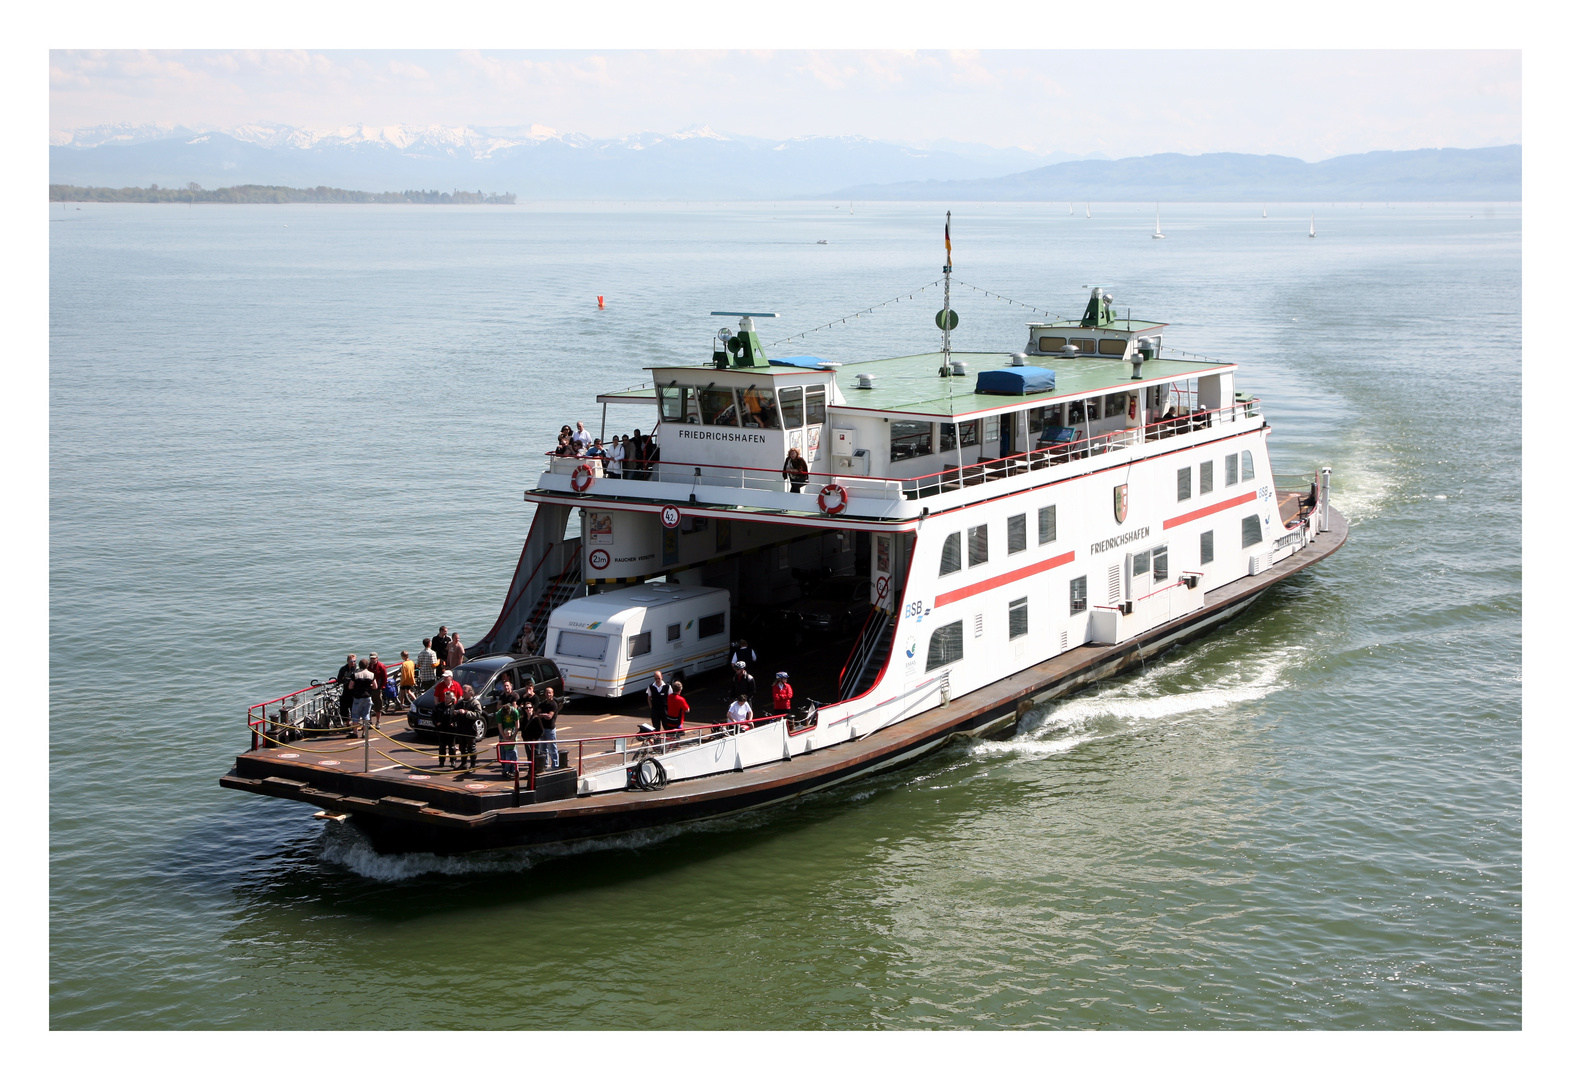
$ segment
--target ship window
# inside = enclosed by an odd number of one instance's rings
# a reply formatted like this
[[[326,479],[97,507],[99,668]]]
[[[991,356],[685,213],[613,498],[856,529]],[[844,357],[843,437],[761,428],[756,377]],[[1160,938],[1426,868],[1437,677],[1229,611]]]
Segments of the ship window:
[[[1100,355],[1123,357],[1127,347],[1127,342],[1122,339],[1103,339],[1099,342],[1098,351]]]
[[[1129,396],[1127,392],[1107,395],[1104,400],[1103,416],[1109,418],[1126,416],[1129,402]]]
[[[635,657],[644,655],[650,652],[652,648],[652,634],[648,630],[639,634],[631,636],[628,640],[629,650],[629,657]]]
[[[1102,402],[1100,397],[1096,397],[1085,400],[1084,404],[1085,408],[1085,420],[1090,421],[1100,420],[1102,416],[1101,407]]]
[[[806,421],[808,425],[823,424],[826,418],[826,403],[825,390],[822,386],[806,388]]]
[[[987,528],[985,524],[968,529],[968,557],[967,566],[972,567],[988,562],[988,541]]]
[[[692,391],[690,387],[674,386],[659,387],[660,411],[662,421],[677,422],[684,422],[688,411],[688,398]]]
[[[1067,341],[1064,337],[1044,336],[1038,338],[1038,349],[1042,352],[1056,352],[1062,350]]]
[[[1013,601],[1008,605],[1009,629],[1009,636],[1011,640],[1024,636],[1028,633],[1028,599],[1023,597]]]
[[[1205,531],[1200,538],[1200,562],[1203,565],[1214,561],[1214,535],[1212,531]]]
[[[769,429],[780,429],[779,416],[775,409],[774,390],[751,387],[741,392],[742,408],[742,426],[747,427]]]
[[[1087,353],[1094,354],[1096,350],[1096,339],[1088,339],[1074,338],[1069,341],[1082,353]]]
[[[1012,555],[1024,550],[1027,546],[1027,536],[1026,515],[1020,514],[1009,518],[1007,524],[1007,538],[1008,554]]]
[[[926,670],[930,671],[958,661],[963,658],[963,630],[961,621],[957,621],[938,628],[933,632],[930,639],[926,665]]]
[[[605,656],[608,637],[602,634],[594,634],[563,630],[559,633],[556,655],[602,661]]]
[[[1152,563],[1153,583],[1159,583],[1168,579],[1168,550],[1166,544],[1153,549],[1151,554]]]
[[[681,622],[668,625],[666,633],[668,642],[679,641],[681,636]]]
[[[1133,561],[1132,576],[1138,576],[1149,573],[1151,568],[1151,552],[1147,551],[1138,553],[1133,556]]]
[[[726,616],[723,611],[699,618],[698,625],[698,638],[704,638],[724,634],[725,628]]]
[[[1070,582],[1070,615],[1085,612],[1087,605],[1087,579],[1084,575]]]
[[[1188,466],[1177,470],[1177,501],[1187,501],[1191,496],[1191,470]]]
[[[1255,472],[1253,463],[1252,452],[1248,451],[1243,451],[1241,456],[1242,458],[1242,469],[1241,478],[1246,481],[1255,479]]]
[[[1200,463],[1199,492],[1202,495],[1210,493],[1214,486],[1214,462],[1210,461]]]
[[[942,547],[939,576],[943,576],[961,570],[961,535],[958,531],[947,536]]]
[[[979,425],[976,420],[962,422],[958,424],[961,447],[976,446],[979,441]],[[955,424],[940,424],[941,435],[940,448],[941,452],[955,449]]]
[[[889,425],[890,435],[890,461],[898,461],[932,454],[932,424],[927,422],[896,420]]]
[[[1260,519],[1258,515],[1250,515],[1242,518],[1242,544],[1245,548],[1262,542],[1263,538]]]
[[[1237,454],[1225,455],[1224,461],[1225,473],[1225,486],[1231,486],[1239,483],[1239,463]]]
[[[705,424],[719,426],[738,426],[737,411],[732,389],[711,387],[697,392],[702,418]]]
[[[789,387],[779,390],[779,403],[784,420],[784,424],[787,429],[797,429],[803,427],[803,391],[801,387]]]
[[[1038,515],[1038,544],[1042,545],[1056,542],[1056,504],[1039,508]]]

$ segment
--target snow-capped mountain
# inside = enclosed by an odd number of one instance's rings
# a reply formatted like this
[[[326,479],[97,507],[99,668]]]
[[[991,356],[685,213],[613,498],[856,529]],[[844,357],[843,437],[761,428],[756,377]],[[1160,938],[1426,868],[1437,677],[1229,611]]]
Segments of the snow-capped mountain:
[[[640,132],[602,140],[537,124],[513,127],[353,125],[324,129],[255,124],[218,131],[200,131],[175,125],[114,125],[51,132],[51,183],[106,186],[177,186],[194,181],[208,187],[246,183],[349,187],[370,190],[436,187],[512,191],[526,198],[763,198],[799,196],[853,185],[990,177],[1071,157],[951,143],[941,149],[923,150],[856,136],[767,139],[718,132],[703,124],[672,133]]]

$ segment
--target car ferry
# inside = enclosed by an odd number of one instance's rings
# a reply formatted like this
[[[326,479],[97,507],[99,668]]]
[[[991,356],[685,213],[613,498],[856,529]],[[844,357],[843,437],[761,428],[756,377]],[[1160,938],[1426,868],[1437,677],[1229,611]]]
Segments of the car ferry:
[[[608,473],[604,459],[550,456],[527,496],[537,512],[497,620],[470,655],[502,657],[520,673],[545,664],[574,698],[557,726],[558,763],[524,744],[510,773],[485,728],[479,769],[446,769],[407,721],[385,718],[358,733],[338,727],[330,688],[312,687],[251,708],[251,746],[220,781],[225,787],[315,804],[320,817],[351,820],[381,850],[449,851],[570,841],[723,815],[774,804],[908,761],[955,738],[1004,734],[1041,703],[1114,674],[1234,617],[1275,583],[1318,562],[1346,541],[1347,523],[1331,504],[1329,468],[1295,491],[1279,490],[1272,477],[1263,404],[1236,384],[1237,364],[1170,351],[1164,323],[1120,318],[1109,295],[1094,288],[1081,318],[1028,323],[1023,346],[997,352],[953,351],[947,265],[937,352],[837,364],[807,355],[767,357],[756,328],[765,312],[713,312],[727,322],[704,361],[651,368],[647,386],[598,396],[652,430],[658,450]],[[739,636],[763,646],[760,699],[775,668],[788,668],[802,708],[742,725],[726,723],[731,652]],[[644,690],[657,670],[686,681],[698,722],[650,734]],[[858,605],[852,619],[824,617],[825,594]],[[806,461],[807,477],[782,470],[792,449]]]

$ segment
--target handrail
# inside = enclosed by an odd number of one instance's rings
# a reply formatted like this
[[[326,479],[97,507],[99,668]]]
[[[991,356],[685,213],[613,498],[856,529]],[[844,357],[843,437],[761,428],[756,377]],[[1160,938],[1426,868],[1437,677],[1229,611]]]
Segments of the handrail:
[[[498,627],[502,624],[522,597],[530,584],[538,574],[557,542],[553,541],[548,543],[539,561],[529,577],[520,588],[498,618],[497,623]]]

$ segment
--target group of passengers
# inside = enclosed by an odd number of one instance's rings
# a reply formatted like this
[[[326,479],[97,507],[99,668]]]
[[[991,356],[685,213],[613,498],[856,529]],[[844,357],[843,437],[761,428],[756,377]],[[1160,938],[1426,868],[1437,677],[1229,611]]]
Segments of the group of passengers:
[[[648,466],[659,460],[659,449],[652,435],[645,435],[636,427],[631,435],[614,435],[608,447],[600,437],[591,437],[581,421],[575,427],[564,424],[559,433],[556,446],[554,456],[602,460],[605,475],[611,478],[648,479],[651,471]]]
[[[681,681],[666,682],[662,671],[657,670],[650,685],[646,689],[646,698],[650,711],[650,723],[641,729],[648,733],[660,733],[663,741],[679,737],[692,710]],[[752,729],[755,721],[755,712],[752,702],[757,698],[757,680],[749,671],[749,662],[757,666],[757,653],[741,638],[734,648],[731,664],[732,671],[731,700],[722,728],[729,733],[738,733]],[[769,715],[781,715],[791,711],[794,693],[786,671],[778,671],[770,690],[772,711]]]

